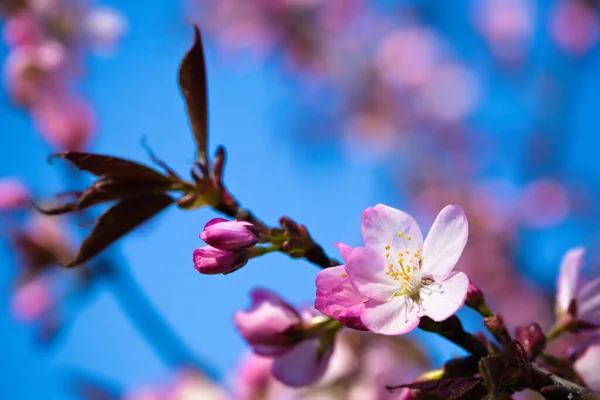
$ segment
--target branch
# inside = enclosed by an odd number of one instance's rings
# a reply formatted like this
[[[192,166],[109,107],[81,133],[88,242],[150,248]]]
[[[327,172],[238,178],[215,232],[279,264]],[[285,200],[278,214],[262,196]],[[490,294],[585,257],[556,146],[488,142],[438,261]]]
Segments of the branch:
[[[207,378],[215,381],[219,381],[219,373],[205,362],[198,359],[180,338],[176,334],[157,311],[155,307],[145,295],[135,281],[125,266],[119,265],[113,260],[104,258],[101,262],[101,267],[108,272],[107,278],[117,301],[140,335],[144,337],[165,363],[173,368],[190,367],[202,372]]]
[[[596,392],[544,370],[536,364],[531,365],[532,370],[531,374],[532,382],[531,390],[532,389],[542,394],[545,398],[550,399],[595,400],[600,400],[600,393]]]
[[[242,207],[238,201],[222,186],[221,201],[213,207],[214,210],[232,218],[252,223],[262,234],[269,235],[274,228],[270,227],[261,220],[251,211]],[[328,256],[323,249],[308,233],[305,227],[303,227],[309,241],[308,245],[300,247],[295,246],[293,241],[288,242],[292,245],[285,249],[284,253],[289,254],[293,254],[298,251],[302,251],[302,258],[306,259],[307,261],[324,269],[335,266],[342,265],[339,261]],[[285,219],[295,224],[291,219]]]

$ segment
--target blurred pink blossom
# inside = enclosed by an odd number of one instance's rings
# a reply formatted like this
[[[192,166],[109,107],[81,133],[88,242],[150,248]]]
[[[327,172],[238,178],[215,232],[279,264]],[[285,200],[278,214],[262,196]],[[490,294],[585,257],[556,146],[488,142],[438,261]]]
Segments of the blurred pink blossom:
[[[83,150],[89,145],[94,133],[96,126],[95,116],[92,108],[84,99],[67,97],[62,99],[55,99],[52,101],[45,101],[37,104],[33,110],[33,116],[37,126],[43,138],[52,146],[61,152],[67,150],[72,151]]]
[[[436,65],[431,77],[422,88],[420,92],[418,105],[422,113],[433,117],[443,123],[454,123],[470,115],[479,103],[481,96],[479,83],[473,72],[465,67],[457,63],[446,63],[441,65]]]
[[[583,248],[575,248],[568,251],[563,258],[561,263],[559,276],[557,282],[557,288],[556,307],[558,316],[569,314],[577,320],[600,327],[600,276],[586,283],[580,275],[580,271],[583,265],[585,252]]]
[[[305,309],[300,313],[278,296],[273,293],[263,289],[255,289],[252,293],[252,304],[249,310],[235,312],[234,319],[236,327],[255,353],[273,358],[272,373],[275,378],[289,386],[297,387],[312,384],[321,378],[325,372],[333,350],[335,331],[323,330],[323,323],[329,322],[327,318],[319,314],[313,309]]]
[[[28,188],[21,181],[16,178],[8,177],[0,178],[0,211],[11,211],[19,209],[30,207],[31,196]]]
[[[14,48],[9,54],[4,65],[4,75],[5,83],[9,91],[16,101],[26,106],[30,106],[40,101],[51,88],[55,86],[58,72],[62,65],[64,64],[66,55],[64,47],[59,43],[51,41],[46,41],[39,45],[31,46],[23,46]]]
[[[551,11],[550,18],[550,33],[552,37],[563,50],[576,55],[581,55],[585,53],[589,50],[597,43],[600,32],[600,25],[597,14],[595,9],[582,1],[576,0],[558,0],[554,5]]]
[[[376,57],[376,65],[381,76],[387,83],[401,88],[421,86],[430,79],[437,65],[440,50],[438,40],[434,32],[423,27],[411,27],[403,29],[396,30],[384,38]]]
[[[38,45],[41,41],[43,36],[38,21],[33,13],[26,11],[22,11],[17,14],[10,17],[6,22],[4,26],[3,34],[5,42],[10,46],[14,47],[21,46],[33,46]]]
[[[242,358],[237,367],[235,372],[233,386],[233,399],[248,400],[265,399],[271,379],[271,371],[273,360],[272,358],[260,356],[254,353],[249,353]]]
[[[577,360],[574,365],[575,370],[582,378],[586,384],[593,390],[600,391],[600,374],[597,372],[600,371],[600,345],[596,345],[594,346],[590,346],[585,352],[582,357]]]
[[[530,50],[532,38],[534,31],[536,15],[536,3],[531,0],[480,0],[474,2],[473,18],[475,26],[487,41],[493,51],[500,58],[512,61],[521,58]]]
[[[19,287],[15,293],[11,301],[11,310],[16,319],[21,322],[30,323],[34,322],[50,309],[53,303],[53,296],[50,284],[42,278],[38,278]]]
[[[104,52],[110,52],[125,33],[127,29],[127,25],[126,21],[120,13],[113,9],[109,8],[96,8],[88,12],[83,23],[85,32],[90,43],[97,51]]]
[[[236,328],[257,354],[265,356],[277,356],[286,353],[302,339],[299,334],[301,331],[302,317],[294,308],[274,293],[261,289],[256,289],[251,292],[252,304],[249,310],[235,312],[234,319]]]
[[[568,215],[570,208],[569,196],[567,190],[559,181],[552,179],[538,179],[528,184],[523,191],[520,201],[519,208],[523,222],[529,226],[538,229],[547,228],[561,223]]]

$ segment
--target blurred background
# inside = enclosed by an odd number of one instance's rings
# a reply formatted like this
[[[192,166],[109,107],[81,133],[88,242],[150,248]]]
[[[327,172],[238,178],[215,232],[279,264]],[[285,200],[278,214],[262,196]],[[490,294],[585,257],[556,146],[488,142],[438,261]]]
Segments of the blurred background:
[[[600,105],[599,7],[595,1],[476,0],[447,5],[435,0],[188,0],[180,2],[21,0],[1,0],[3,38],[0,49],[5,81],[0,94],[0,158],[2,225],[0,284],[0,390],[4,399],[69,398],[72,376],[86,376],[126,390],[163,381],[173,373],[151,345],[120,286],[74,270],[53,269],[25,279],[23,245],[28,238],[64,254],[73,251],[89,229],[82,220],[46,221],[23,209],[24,198],[47,199],[60,191],[84,189],[90,178],[46,157],[59,150],[85,149],[149,163],[141,139],[178,172],[186,175],[194,159],[194,145],[176,78],[178,66],[193,39],[190,21],[197,22],[204,32],[208,77],[211,154],[219,143],[227,148],[226,184],[243,205],[272,225],[284,214],[304,224],[331,255],[337,257],[334,241],[360,245],[360,214],[367,207],[381,202],[413,213],[426,232],[438,211],[447,203],[461,204],[470,221],[470,241],[459,265],[486,294],[492,307],[503,315],[511,329],[536,319],[545,329],[552,323],[555,279],[563,253],[574,245],[587,247],[586,275],[591,276],[598,270],[600,167],[598,159],[597,109]],[[192,267],[192,250],[203,245],[198,236],[206,222],[216,215],[206,209],[187,213],[172,207],[107,251],[105,256],[117,261],[167,326],[226,383],[246,347],[232,325],[232,312],[249,304],[248,292],[255,287],[271,288],[293,303],[312,303],[317,267],[279,254],[267,255],[228,276],[200,276]],[[436,364],[461,350],[425,335],[414,334]],[[468,311],[460,311],[468,329],[481,329],[477,318]]]

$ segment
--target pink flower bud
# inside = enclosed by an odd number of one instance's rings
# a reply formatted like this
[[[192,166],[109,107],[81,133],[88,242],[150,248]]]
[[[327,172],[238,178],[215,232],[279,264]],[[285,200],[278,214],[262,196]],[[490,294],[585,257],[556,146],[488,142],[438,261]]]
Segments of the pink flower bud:
[[[201,239],[211,246],[223,250],[228,250],[233,251],[254,246],[258,241],[258,231],[253,224],[243,221],[231,221],[221,218],[214,218],[206,224],[203,231],[200,235]]]
[[[248,260],[248,255],[244,252],[235,252],[217,249],[211,246],[204,246],[204,247],[194,250],[193,256],[194,266],[199,273],[206,274],[225,274],[230,273],[244,266]]]
[[[469,283],[466,300],[465,303],[470,307],[476,310],[480,309],[480,306],[484,305],[484,296],[481,290],[477,287],[471,283]]]
[[[15,318],[22,322],[30,323],[37,320],[51,307],[52,301],[52,294],[49,285],[43,279],[37,279],[26,284],[18,289],[13,298],[11,304],[11,308]]]
[[[256,289],[251,293],[252,305],[248,310],[235,312],[234,323],[240,333],[257,354],[265,356],[276,356],[281,355],[290,350],[302,337],[292,334],[300,327],[302,320],[298,312],[276,294],[262,289]]]
[[[33,115],[42,136],[50,145],[60,150],[67,150],[74,151],[84,149],[89,143],[95,128],[95,118],[92,109],[88,103],[81,99],[75,99],[69,98],[64,100],[52,101],[47,101],[37,105],[33,111]]]
[[[30,202],[30,193],[23,183],[15,178],[4,178],[0,180],[0,211],[10,211],[27,207]]]

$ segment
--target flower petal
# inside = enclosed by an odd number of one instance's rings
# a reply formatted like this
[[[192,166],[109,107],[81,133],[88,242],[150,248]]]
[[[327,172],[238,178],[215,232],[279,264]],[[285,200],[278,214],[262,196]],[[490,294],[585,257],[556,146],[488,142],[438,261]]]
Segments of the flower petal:
[[[580,277],[579,273],[583,263],[583,259],[585,251],[583,247],[579,247],[569,250],[563,257],[560,268],[559,276],[557,282],[557,291],[556,304],[557,310],[561,313],[567,313],[570,305],[572,301],[575,297],[577,288],[580,284]]]
[[[339,242],[335,242],[334,244],[337,249],[339,250],[343,260],[346,261],[353,249],[352,247],[343,243]]]
[[[395,293],[399,290],[399,286],[392,278],[385,274],[386,270],[386,266],[385,259],[382,254],[370,248],[362,247],[357,247],[351,254],[346,265],[346,271],[353,287],[361,294],[371,299],[379,301],[387,301],[391,299]]]
[[[575,371],[580,375],[586,384],[588,386],[593,390],[600,390],[600,374],[598,374],[598,370],[600,367],[600,345],[592,346],[588,348],[582,357],[575,362],[574,367]]]
[[[453,269],[461,255],[467,242],[468,234],[468,224],[466,216],[461,206],[449,205],[440,211],[433,224],[425,240],[423,248],[423,253],[424,259],[422,263],[424,276],[430,276],[437,281],[445,279]]]
[[[379,204],[374,207],[370,207],[365,210],[362,215],[361,229],[365,246],[375,249],[379,252],[384,253],[387,245],[394,249],[402,250],[407,248],[412,252],[416,251],[423,243],[423,237],[420,229],[413,217],[402,211],[382,204]],[[403,233],[403,238],[398,237],[399,231]],[[411,240],[407,240],[410,236]]]
[[[409,308],[407,295],[393,298],[390,302],[380,303],[373,301],[367,302],[361,316],[361,319],[366,328],[375,333],[386,335],[400,335],[411,331],[417,327],[420,319],[417,314],[417,307]]]
[[[275,358],[272,369],[273,377],[290,386],[296,387],[309,385],[315,382],[323,376],[328,365],[329,360],[333,351],[333,346],[329,346],[323,350],[319,338],[303,341],[283,355]]]
[[[420,290],[420,314],[428,316],[435,321],[442,321],[448,318],[464,305],[469,285],[469,280],[466,274],[462,272],[457,272],[444,281],[435,282],[428,286],[423,286]]]
[[[600,326],[600,277],[584,285],[577,296],[577,319],[586,322]]]

